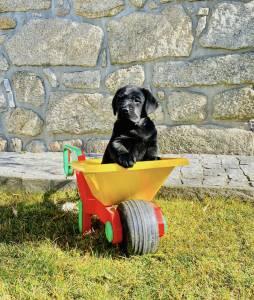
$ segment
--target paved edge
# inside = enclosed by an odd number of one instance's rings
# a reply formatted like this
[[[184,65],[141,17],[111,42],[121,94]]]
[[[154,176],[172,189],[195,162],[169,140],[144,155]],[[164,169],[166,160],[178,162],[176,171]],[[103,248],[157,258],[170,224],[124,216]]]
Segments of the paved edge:
[[[65,189],[76,188],[76,183],[75,179],[54,180],[48,179],[24,179],[17,177],[8,177],[0,176],[0,190],[3,191],[8,192],[12,192],[23,191],[29,193],[46,193],[52,191],[63,190]]]
[[[157,197],[181,198],[189,200],[202,200],[206,197],[213,197],[211,198],[222,197],[228,199],[236,199],[246,201],[254,201],[254,189],[230,188],[225,188],[217,187],[219,188],[203,187],[192,187],[188,186],[174,187],[170,187],[162,186],[158,192]],[[65,180],[49,180],[41,179],[27,180],[23,180],[20,178],[12,178],[0,177],[0,191],[7,192],[15,193],[19,192],[34,193],[53,193],[58,191],[62,191],[77,190],[76,181],[75,179]],[[17,189],[16,187],[20,187]]]
[[[199,187],[191,187],[187,186],[177,187],[167,187],[163,186],[158,192],[157,197],[163,197],[181,198],[189,200],[202,200],[207,197],[218,198],[222,197],[226,199],[233,199],[254,202],[254,190],[249,189],[231,188]]]
[[[202,199],[207,196],[215,197],[219,196],[242,199],[254,200],[254,157],[240,156],[197,155],[193,154],[173,155],[166,155],[164,156],[175,157],[185,157],[189,159],[190,165],[188,166],[176,168],[171,174],[160,191],[159,195],[165,194],[171,196],[178,197]],[[29,193],[44,193],[53,192],[59,190],[76,189],[76,180],[74,176],[66,179],[63,174],[62,161],[62,154],[49,152],[40,154],[26,153],[19,154],[15,153],[0,152],[0,190],[10,192],[23,191]]]

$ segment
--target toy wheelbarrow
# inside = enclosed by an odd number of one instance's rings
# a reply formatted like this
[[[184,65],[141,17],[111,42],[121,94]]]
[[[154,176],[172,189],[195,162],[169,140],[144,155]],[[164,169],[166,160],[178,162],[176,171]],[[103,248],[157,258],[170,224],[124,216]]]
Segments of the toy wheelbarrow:
[[[137,162],[132,168],[124,168],[115,163],[105,164],[101,164],[101,159],[87,159],[84,153],[78,148],[69,145],[65,145],[64,150],[64,170],[66,176],[71,176],[75,171],[80,198],[79,205],[79,229],[82,235],[91,231],[91,219],[92,215],[96,215],[105,226],[106,239],[113,244],[120,244],[128,254],[139,254],[152,253],[157,250],[159,242],[159,238],[163,236],[167,229],[167,223],[160,208],[152,202],[153,198],[161,186],[168,176],[176,166],[188,165],[188,160],[183,158],[162,158],[161,160]],[[71,151],[75,154],[76,160],[71,160]]]

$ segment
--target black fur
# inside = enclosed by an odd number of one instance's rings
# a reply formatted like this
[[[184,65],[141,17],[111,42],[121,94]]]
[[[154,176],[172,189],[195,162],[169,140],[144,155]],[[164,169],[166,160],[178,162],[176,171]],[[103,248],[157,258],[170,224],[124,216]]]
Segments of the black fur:
[[[157,138],[157,132],[154,124],[147,115],[157,110],[158,103],[149,90],[135,86],[128,85],[119,89],[116,93],[113,99],[112,104],[114,114],[117,115],[117,121],[115,122],[112,135],[103,157],[102,162],[103,164],[108,163],[117,163],[125,168],[133,166],[136,161],[153,160],[159,159],[158,155]]]

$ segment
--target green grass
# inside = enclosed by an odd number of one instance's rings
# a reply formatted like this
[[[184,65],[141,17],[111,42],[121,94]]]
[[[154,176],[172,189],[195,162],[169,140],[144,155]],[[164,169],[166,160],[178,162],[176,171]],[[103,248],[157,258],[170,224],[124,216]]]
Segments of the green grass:
[[[183,199],[162,198],[155,200],[162,208],[169,221],[169,233],[160,240],[159,251],[155,254],[127,258],[115,247],[106,242],[102,226],[95,220],[93,234],[81,239],[77,226],[76,214],[59,211],[59,203],[78,199],[76,194],[70,195],[66,194],[44,195],[8,194],[0,193],[0,299],[97,299],[218,299],[254,299],[254,211],[253,204],[227,199],[208,199],[188,201]]]

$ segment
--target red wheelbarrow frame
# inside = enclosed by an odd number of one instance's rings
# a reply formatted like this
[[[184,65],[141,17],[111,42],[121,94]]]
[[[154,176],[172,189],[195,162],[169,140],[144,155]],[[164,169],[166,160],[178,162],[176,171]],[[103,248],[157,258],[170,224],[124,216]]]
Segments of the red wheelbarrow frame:
[[[107,240],[115,244],[121,243],[123,238],[123,231],[120,216],[116,206],[106,206],[101,203],[96,197],[94,197],[90,189],[83,173],[75,170],[75,173],[77,181],[77,185],[80,197],[79,206],[79,229],[83,236],[84,234],[91,232],[91,219],[94,214],[99,218],[102,223],[106,225],[105,229],[106,233]],[[65,145],[63,155],[64,153],[64,170],[66,176],[70,176],[74,174],[74,171],[71,166],[71,152],[75,152],[78,161],[83,161],[87,159],[85,153],[78,148],[73,146]],[[159,237],[162,237],[165,233],[165,221],[161,209],[153,203],[151,202],[154,208],[155,214],[157,221],[159,233]]]

